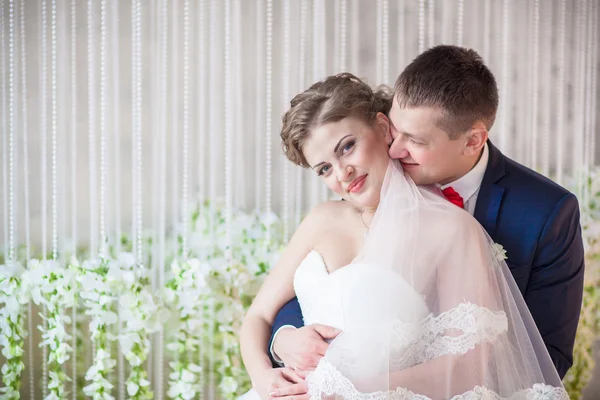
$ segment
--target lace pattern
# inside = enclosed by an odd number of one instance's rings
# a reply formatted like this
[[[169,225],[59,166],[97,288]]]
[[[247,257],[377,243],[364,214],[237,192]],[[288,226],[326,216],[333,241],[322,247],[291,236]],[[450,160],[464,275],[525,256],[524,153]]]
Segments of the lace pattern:
[[[464,354],[475,347],[478,343],[492,342],[500,335],[508,331],[508,321],[505,312],[495,312],[468,302],[464,302],[436,317],[431,313],[419,324],[408,324],[401,321],[395,322],[392,329],[393,345],[393,354],[390,360],[394,370],[403,369],[448,354]],[[461,331],[461,335],[453,336],[446,335],[449,330]]]
[[[394,390],[363,393],[357,390],[350,380],[345,377],[329,362],[322,360],[314,371],[307,378],[309,389],[309,395],[311,399],[324,399],[365,400],[432,400],[428,396],[417,394],[405,388],[398,388]],[[509,397],[503,397],[494,391],[484,387],[478,386],[467,392],[454,396],[449,400],[569,400],[567,392],[562,388],[539,383],[514,393]]]

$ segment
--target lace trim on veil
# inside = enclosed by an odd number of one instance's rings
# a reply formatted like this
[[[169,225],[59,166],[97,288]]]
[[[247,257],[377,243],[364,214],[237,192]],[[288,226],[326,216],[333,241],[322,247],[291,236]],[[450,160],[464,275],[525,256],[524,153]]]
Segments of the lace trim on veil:
[[[422,350],[422,357],[419,361],[431,360],[446,354],[463,354],[472,349],[479,343],[494,341],[500,334],[507,332],[508,328],[508,321],[505,312],[494,312],[488,309],[469,302],[465,302],[437,316],[430,314],[423,322],[420,329]],[[454,336],[448,336],[444,334],[451,330],[461,331],[462,335]]]
[[[391,333],[394,338],[392,345],[393,356],[390,360],[394,370],[403,369],[448,354],[464,354],[475,347],[478,343],[493,342],[500,335],[508,331],[508,321],[505,312],[495,312],[483,307],[478,306],[469,302],[465,302],[437,316],[430,314],[419,323],[407,323],[399,321],[394,324]],[[451,336],[447,335],[451,331],[460,331],[461,335]]]
[[[426,396],[414,393],[406,388],[398,388],[394,390],[365,393],[359,392],[349,380],[329,362],[322,360],[314,371],[307,377],[309,398],[314,399],[331,398],[349,400],[433,400]],[[502,397],[497,393],[485,387],[477,386],[472,390],[452,397],[451,400],[570,400],[567,392],[562,388],[539,383],[527,389],[518,391],[509,397]]]

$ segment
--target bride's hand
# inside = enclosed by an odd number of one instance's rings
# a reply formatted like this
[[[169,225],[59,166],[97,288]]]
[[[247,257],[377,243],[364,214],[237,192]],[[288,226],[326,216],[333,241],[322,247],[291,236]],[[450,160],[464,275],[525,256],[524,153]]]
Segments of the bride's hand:
[[[298,328],[283,328],[277,335],[273,344],[274,353],[281,359],[286,367],[297,368],[307,370],[314,369],[325,354],[329,345],[326,341],[328,339],[333,339],[338,336],[341,332],[340,330],[330,326],[318,324],[313,324]]]
[[[274,368],[266,371],[260,379],[260,382],[255,382],[254,387],[258,392],[261,398],[267,400],[276,398],[282,400],[308,400],[307,387],[306,383],[302,377],[297,372],[290,368]]]

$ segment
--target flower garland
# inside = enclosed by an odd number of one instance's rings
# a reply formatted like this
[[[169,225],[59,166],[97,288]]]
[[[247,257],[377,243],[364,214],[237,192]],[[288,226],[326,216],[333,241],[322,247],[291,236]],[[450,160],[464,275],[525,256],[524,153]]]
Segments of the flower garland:
[[[167,395],[171,398],[184,400],[192,398],[202,390],[201,374],[203,368],[193,362],[191,355],[196,355],[200,353],[201,341],[205,331],[203,321],[205,302],[207,291],[205,276],[208,265],[202,265],[198,259],[191,259],[184,261],[181,265],[175,260],[171,265],[171,273],[173,277],[167,282],[164,295],[174,314],[177,318],[177,328],[172,341],[167,344],[167,349],[176,354],[176,360],[169,363],[172,372],[169,375],[169,389]]]
[[[114,279],[119,297],[118,309],[120,317],[125,323],[119,337],[119,343],[125,357],[131,367],[131,371],[126,383],[127,392],[131,399],[151,399],[154,395],[150,389],[150,383],[147,379],[147,373],[142,364],[147,360],[150,344],[149,336],[153,333],[159,331],[162,323],[166,320],[167,315],[159,300],[153,296],[151,286],[144,267],[135,263],[135,259],[131,253],[122,253],[112,264],[110,269],[119,275],[119,279]]]
[[[72,263],[78,271],[77,279],[80,285],[80,294],[85,310],[85,314],[91,317],[89,324],[90,337],[95,349],[92,363],[85,375],[85,379],[90,383],[83,388],[84,395],[91,396],[94,400],[114,400],[111,391],[114,386],[108,381],[108,377],[116,364],[110,353],[110,342],[116,338],[110,333],[110,326],[116,323],[118,319],[117,315],[113,310],[116,297],[112,289],[109,278],[110,264],[110,259],[104,256],[84,261],[80,266],[76,262]]]
[[[76,277],[75,263],[66,267],[55,260],[46,260],[40,261],[35,259],[30,261],[27,271],[23,275],[23,279],[31,289],[31,299],[35,304],[43,307],[46,311],[46,316],[39,314],[46,322],[46,326],[38,326],[42,333],[42,341],[39,345],[49,347],[48,360],[42,360],[48,363],[49,381],[48,385],[49,393],[47,399],[62,399],[66,398],[65,385],[70,379],[63,370],[64,363],[70,359],[69,355],[73,350],[69,343],[71,337],[68,333],[68,325],[72,322],[66,311],[75,305]]]
[[[22,282],[22,274],[24,270],[19,263],[11,263],[7,265],[0,265],[0,305],[4,305],[0,310],[0,345],[2,349],[2,354],[7,362],[1,367],[2,381],[5,386],[0,389],[1,397],[8,400],[19,399],[20,377],[24,367],[22,358],[24,351],[24,339],[27,333],[24,327],[25,315],[25,307],[22,306],[28,302],[27,291]]]

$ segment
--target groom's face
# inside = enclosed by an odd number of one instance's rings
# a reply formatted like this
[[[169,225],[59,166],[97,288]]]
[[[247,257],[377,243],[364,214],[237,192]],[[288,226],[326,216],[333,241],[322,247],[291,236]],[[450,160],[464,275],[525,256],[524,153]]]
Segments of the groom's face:
[[[454,181],[464,174],[462,158],[465,147],[465,141],[460,137],[455,140],[450,139],[449,135],[435,123],[443,117],[441,109],[427,107],[409,108],[401,108],[395,97],[390,112],[390,130],[393,140],[388,153],[391,158],[399,160],[407,174],[418,184],[426,185],[435,183],[444,184]]]

